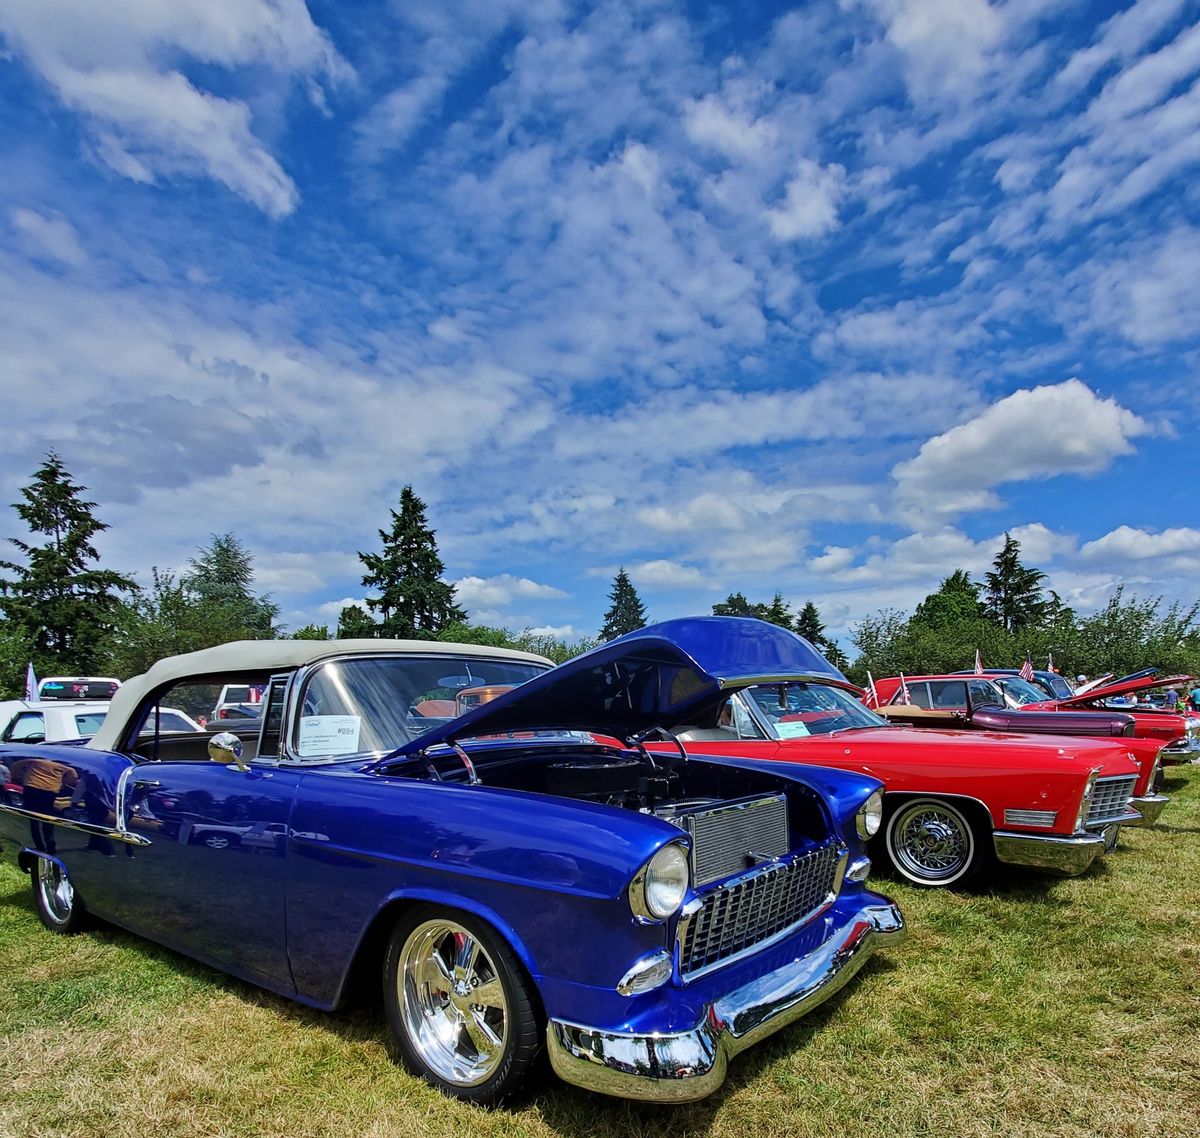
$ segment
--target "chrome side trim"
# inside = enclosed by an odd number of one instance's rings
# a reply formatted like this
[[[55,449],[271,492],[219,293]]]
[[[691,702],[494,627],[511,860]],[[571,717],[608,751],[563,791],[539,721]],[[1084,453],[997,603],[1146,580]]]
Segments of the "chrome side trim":
[[[1149,826],[1155,823],[1170,799],[1169,795],[1149,794],[1141,797],[1135,797],[1130,800],[1130,804],[1140,816],[1139,820],[1129,822],[1128,825],[1139,826]]]
[[[81,832],[132,845],[150,845],[150,840],[140,835],[98,824],[23,809],[5,804],[0,804],[0,813],[11,815],[33,821],[52,824],[62,828]],[[30,853],[38,853],[35,849]]]
[[[997,859],[1005,863],[1045,870],[1067,876],[1082,874],[1103,850],[1104,840],[1100,834],[1087,833],[1068,836],[1041,835],[996,831],[993,836]]]
[[[907,935],[901,911],[887,897],[867,893],[861,907],[835,927],[823,944],[806,957],[791,962],[707,1004],[697,1026],[689,1031],[667,1034],[633,1034],[617,1032],[552,1019],[547,1026],[547,1046],[551,1065],[560,1079],[592,1091],[645,1102],[672,1103],[694,1101],[713,1093],[725,1079],[728,1063],[734,1056],[814,1009],[845,986],[878,948],[901,942]]]

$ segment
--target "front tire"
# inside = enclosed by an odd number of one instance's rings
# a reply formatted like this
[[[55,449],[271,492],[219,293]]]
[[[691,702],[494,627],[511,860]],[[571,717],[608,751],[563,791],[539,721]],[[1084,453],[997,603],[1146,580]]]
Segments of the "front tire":
[[[407,914],[393,930],[384,963],[384,999],[389,1020],[403,1064],[412,1072],[453,1097],[481,1104],[493,1104],[515,1093],[537,1062],[544,1046],[541,1018],[533,985],[507,943],[491,927],[471,915],[423,905]]]
[[[986,839],[960,806],[939,798],[918,798],[902,802],[891,809],[883,836],[886,855],[894,871],[905,880],[917,885],[939,887],[963,884],[976,875],[986,862]]]
[[[39,918],[46,928],[61,935],[72,935],[80,931],[85,921],[85,910],[74,889],[65,870],[56,862],[44,857],[36,857],[31,868],[31,879],[35,908]]]

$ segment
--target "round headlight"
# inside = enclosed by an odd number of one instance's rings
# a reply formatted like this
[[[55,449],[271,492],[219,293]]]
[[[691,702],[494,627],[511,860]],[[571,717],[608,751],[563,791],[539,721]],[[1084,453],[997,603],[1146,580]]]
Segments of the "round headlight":
[[[881,789],[876,789],[868,798],[859,809],[855,816],[856,831],[861,839],[866,840],[874,836],[879,830],[882,822],[883,804],[883,793]]]
[[[685,848],[672,842],[655,853],[633,880],[630,889],[630,904],[636,915],[646,918],[665,919],[677,911],[684,899],[690,878],[688,857]]]

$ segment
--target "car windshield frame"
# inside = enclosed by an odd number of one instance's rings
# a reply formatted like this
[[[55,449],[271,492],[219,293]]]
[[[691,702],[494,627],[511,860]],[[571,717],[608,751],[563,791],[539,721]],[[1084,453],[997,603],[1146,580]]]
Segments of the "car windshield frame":
[[[733,697],[750,716],[765,738],[782,741],[813,736],[827,736],[846,730],[888,728],[893,725],[867,707],[851,693],[840,687],[812,680],[789,680],[776,683],[752,685]],[[801,719],[801,715],[810,715],[809,719]],[[738,727],[738,736],[743,737]]]
[[[419,704],[433,699],[453,699],[457,691],[470,687],[518,685],[550,669],[537,661],[498,657],[445,655],[432,651],[427,655],[352,655],[323,660],[298,672],[292,684],[297,698],[291,699],[280,763],[308,766],[383,756],[457,717],[413,714]]]
[[[1004,693],[1007,705],[1018,708],[1035,703],[1045,703],[1049,698],[1045,692],[1034,684],[1017,675],[1006,675],[999,677],[995,677]]]

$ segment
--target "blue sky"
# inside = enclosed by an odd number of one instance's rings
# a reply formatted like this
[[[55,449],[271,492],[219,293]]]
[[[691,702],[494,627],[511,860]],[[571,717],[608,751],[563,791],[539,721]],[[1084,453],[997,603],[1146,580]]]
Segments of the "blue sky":
[[[215,531],[239,535],[290,625],[326,621],[363,593],[355,550],[371,549],[405,482],[426,501],[450,578],[475,620],[578,637],[597,631],[615,571],[627,568],[655,620],[707,610],[730,592],[817,602],[836,633],[879,606],[910,607],[956,567],[982,573],[1008,529],[1065,600],[1086,612],[1115,586],[1192,601],[1200,575],[1196,458],[1200,308],[1200,5],[1171,0],[1108,4],[1045,0],[823,0],[802,6],[489,0],[438,4],[226,0],[0,0],[0,387],[6,435],[0,478],[8,502],[52,445],[102,505],[105,562],[148,580],[150,566],[179,567]]]

